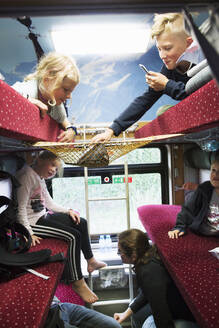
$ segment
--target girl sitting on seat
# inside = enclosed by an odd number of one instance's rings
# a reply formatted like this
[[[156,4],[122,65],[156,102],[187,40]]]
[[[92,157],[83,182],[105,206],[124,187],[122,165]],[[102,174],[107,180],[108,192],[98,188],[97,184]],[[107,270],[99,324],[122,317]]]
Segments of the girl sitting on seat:
[[[39,244],[42,237],[51,237],[63,239],[69,241],[69,246],[67,262],[64,271],[64,282],[71,283],[73,288],[81,297],[85,302],[94,303],[98,299],[97,295],[90,290],[85,281],[82,275],[80,254],[82,249],[84,256],[87,261],[87,268],[90,273],[107,265],[103,262],[99,262],[94,257],[91,248],[87,225],[87,221],[79,216],[79,214],[72,209],[68,209],[54,202],[49,193],[46,186],[45,179],[53,177],[61,166],[61,160],[54,154],[48,151],[41,151],[32,166],[27,165],[17,172],[16,178],[21,184],[17,191],[18,205],[18,216],[19,222],[25,226],[31,234],[32,240],[32,246]]]

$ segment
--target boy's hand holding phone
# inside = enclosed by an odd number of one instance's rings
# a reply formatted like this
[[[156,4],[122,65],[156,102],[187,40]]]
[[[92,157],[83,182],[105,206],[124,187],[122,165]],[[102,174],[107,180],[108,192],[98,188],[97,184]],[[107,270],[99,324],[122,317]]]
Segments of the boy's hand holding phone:
[[[146,74],[146,81],[150,87],[154,89],[156,91],[160,91],[164,90],[168,81],[167,77],[160,73],[150,71],[149,73],[148,69],[142,64],[139,64],[139,66]]]
[[[160,73],[156,72],[150,71],[150,74],[147,74],[146,77],[146,81],[150,87],[156,91],[160,91],[164,90],[168,81],[169,81],[167,77],[164,75]]]

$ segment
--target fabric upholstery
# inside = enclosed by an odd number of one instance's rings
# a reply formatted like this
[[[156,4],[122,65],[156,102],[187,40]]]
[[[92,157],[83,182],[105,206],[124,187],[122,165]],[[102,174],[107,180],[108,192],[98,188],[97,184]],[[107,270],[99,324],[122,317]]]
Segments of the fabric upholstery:
[[[61,283],[59,283],[56,290],[55,294],[61,302],[69,302],[74,304],[85,305],[85,303],[78,294],[74,292],[71,286],[72,285],[68,285]]]
[[[167,232],[172,228],[175,223],[177,214],[181,207],[176,205],[146,205],[138,208],[139,217],[150,238],[157,246],[162,259],[184,298],[194,315],[198,323],[201,328],[215,328],[219,327],[219,313],[218,309],[219,299],[218,269],[219,267],[217,258],[208,251],[218,246],[218,237],[206,237],[196,235],[189,231],[187,235],[177,239],[169,239]]]
[[[155,119],[145,125],[139,129],[135,133],[135,138],[142,138],[150,136],[161,135],[165,134],[186,133],[190,133],[198,131],[204,128],[206,129],[212,127],[218,126],[219,120],[219,89],[216,84],[214,80],[212,80],[196,91],[185,99],[180,102]]]
[[[12,88],[0,79],[0,135],[5,137],[28,141],[56,141],[60,130],[59,126],[56,121],[55,121],[47,115],[42,119],[40,116],[40,111],[36,106],[32,104],[26,99]]]
[[[35,270],[50,277],[47,281],[30,273],[26,273],[10,281],[6,282],[0,284],[0,328],[42,328],[44,324],[51,302],[64,267],[64,262],[52,262],[54,263],[49,263],[38,266]],[[51,239],[48,238],[41,241],[40,245],[32,247],[30,251],[36,251],[47,248],[51,249],[53,255],[63,251],[66,257],[67,251],[67,242],[60,240],[51,238]]]
[[[176,220],[176,216],[180,210],[182,206],[174,205],[146,205],[138,208],[138,214],[141,221],[150,238],[153,242],[157,242],[153,239],[156,237],[157,230],[157,228],[159,233],[160,225],[161,227],[164,223],[169,225],[170,230],[174,225]],[[162,222],[161,220],[162,217]]]

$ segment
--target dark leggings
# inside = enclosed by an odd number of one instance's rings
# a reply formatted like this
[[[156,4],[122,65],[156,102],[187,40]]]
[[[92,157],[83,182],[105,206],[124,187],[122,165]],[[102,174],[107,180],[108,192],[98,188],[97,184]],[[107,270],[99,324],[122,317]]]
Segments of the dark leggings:
[[[88,260],[94,256],[91,249],[89,236],[88,233],[87,222],[84,218],[80,218],[80,223],[77,225],[68,214],[62,213],[54,213],[52,214],[47,214],[46,217],[41,217],[37,222],[35,226],[32,226],[32,229],[35,235],[42,237],[52,237],[67,240],[69,244],[67,260],[63,275],[63,280],[67,283],[82,279],[83,276],[81,270],[81,249],[83,253],[86,260]]]

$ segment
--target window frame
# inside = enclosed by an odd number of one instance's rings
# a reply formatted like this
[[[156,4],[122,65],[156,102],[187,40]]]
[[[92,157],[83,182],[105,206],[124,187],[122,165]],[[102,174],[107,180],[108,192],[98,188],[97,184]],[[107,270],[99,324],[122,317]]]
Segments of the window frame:
[[[157,144],[149,146],[141,147],[141,149],[146,148],[160,148],[161,159],[160,163],[140,164],[128,164],[128,174],[131,175],[133,174],[158,173],[161,175],[161,194],[162,204],[169,204],[169,183],[168,164],[167,147],[163,145],[155,145]],[[106,167],[96,168],[88,168],[88,177],[97,176],[105,176],[120,175],[124,175],[124,165],[120,164],[115,165],[111,165]],[[84,177],[84,167],[65,167],[64,169],[62,178],[64,177],[68,178],[69,177]],[[52,187],[52,180],[47,180],[47,186],[51,196],[53,196]]]

